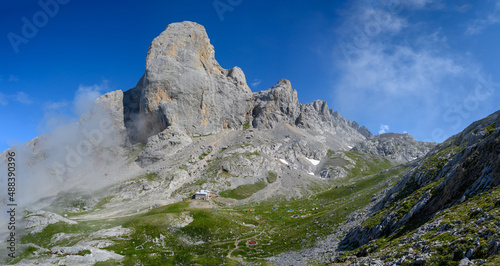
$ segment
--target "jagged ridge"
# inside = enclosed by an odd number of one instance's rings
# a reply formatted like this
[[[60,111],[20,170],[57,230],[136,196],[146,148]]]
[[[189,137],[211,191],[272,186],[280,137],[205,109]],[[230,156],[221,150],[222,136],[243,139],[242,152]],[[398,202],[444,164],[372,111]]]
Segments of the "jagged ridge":
[[[146,58],[146,72],[136,86],[123,94],[123,123],[127,130],[130,142],[146,142],[148,138],[175,124],[189,136],[214,134],[226,129],[241,129],[245,123],[257,128],[272,128],[278,123],[286,123],[293,126],[312,129],[321,133],[328,132],[350,140],[361,140],[372,135],[366,128],[343,118],[336,112],[329,110],[325,101],[318,101],[308,104],[300,104],[295,91],[288,80],[281,80],[269,90],[252,93],[247,84],[243,71],[237,67],[228,70],[221,67],[215,59],[214,50],[202,25],[191,22],[171,23],[163,33],[153,40]]]

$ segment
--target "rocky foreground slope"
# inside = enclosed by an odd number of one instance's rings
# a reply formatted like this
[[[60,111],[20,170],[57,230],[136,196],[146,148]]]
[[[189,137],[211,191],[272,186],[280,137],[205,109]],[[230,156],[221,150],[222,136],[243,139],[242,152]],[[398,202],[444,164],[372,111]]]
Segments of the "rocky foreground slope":
[[[33,178],[22,181],[26,225],[20,257],[6,262],[23,264],[108,265],[212,265],[257,264],[296,265],[315,263],[439,264],[444,261],[457,264],[461,260],[495,262],[498,256],[497,232],[500,221],[497,212],[499,149],[499,112],[475,123],[462,132],[439,145],[416,141],[408,134],[385,134],[373,136],[366,128],[344,118],[320,100],[305,104],[300,103],[290,81],[282,79],[268,90],[257,92],[250,91],[241,68],[223,69],[215,59],[214,50],[203,27],[192,22],[170,24],[152,43],[146,56],[146,71],[135,87],[127,91],[113,91],[97,99],[91,112],[82,117],[79,123],[38,138],[23,146],[15,149],[25,172],[20,174]],[[191,200],[193,193],[201,189],[212,191],[208,202]]]
[[[349,232],[341,244],[341,249],[350,249],[360,247],[357,251],[357,255],[379,257],[391,264],[406,262],[416,264],[468,265],[472,260],[476,263],[482,263],[493,258],[498,263],[500,247],[500,191],[498,187],[500,183],[500,111],[473,123],[462,132],[450,138],[443,143],[438,145],[424,157],[414,162],[413,168],[404,176],[399,181],[373,209],[373,213],[369,219]]]

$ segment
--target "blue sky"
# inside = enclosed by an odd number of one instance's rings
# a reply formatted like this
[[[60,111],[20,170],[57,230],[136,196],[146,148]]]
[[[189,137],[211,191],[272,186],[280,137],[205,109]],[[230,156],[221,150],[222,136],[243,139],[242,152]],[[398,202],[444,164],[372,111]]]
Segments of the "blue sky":
[[[73,122],[95,97],[113,90],[127,90],[135,86],[144,71],[144,61],[149,44],[169,23],[190,20],[204,25],[215,48],[216,58],[223,68],[242,67],[252,91],[266,90],[282,78],[290,79],[302,103],[320,99],[326,100],[330,108],[340,112],[342,116],[366,126],[375,134],[386,132],[409,132],[417,139],[440,142],[463,129],[472,122],[500,109],[500,1],[445,0],[441,1],[419,0],[396,0],[304,1],[210,0],[186,1],[148,0],[142,1],[43,0],[39,1],[3,1],[0,6],[0,150],[25,142],[63,123]]]

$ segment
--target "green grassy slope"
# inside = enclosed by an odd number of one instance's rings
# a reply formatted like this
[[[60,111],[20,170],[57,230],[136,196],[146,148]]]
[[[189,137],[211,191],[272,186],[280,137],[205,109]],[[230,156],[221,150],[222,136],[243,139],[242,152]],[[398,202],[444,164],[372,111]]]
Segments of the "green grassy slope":
[[[22,243],[32,243],[45,248],[49,248],[58,245],[72,245],[101,229],[110,228],[120,225],[134,231],[129,237],[112,239],[116,244],[106,248],[124,256],[123,264],[166,265],[193,264],[208,265],[235,264],[239,261],[250,261],[263,264],[269,263],[263,259],[284,252],[300,250],[311,246],[318,240],[330,234],[351,213],[369,204],[374,194],[394,183],[406,169],[402,166],[396,167],[382,173],[375,174],[391,166],[388,161],[351,152],[345,154],[356,162],[356,167],[349,170],[348,178],[329,181],[331,189],[317,188],[318,192],[307,197],[288,201],[281,198],[275,198],[262,202],[249,205],[229,206],[220,205],[216,208],[200,208],[190,207],[191,199],[181,202],[153,209],[146,213],[112,220],[101,220],[83,221],[76,225],[68,225],[60,223],[49,226],[40,233],[26,236]],[[195,219],[185,227],[177,227],[172,221],[187,215]],[[74,234],[63,242],[52,241],[54,235],[61,232]],[[230,196],[245,196],[245,191],[227,191]],[[27,258],[32,257],[33,249],[27,249],[23,257]],[[248,245],[249,241],[254,241],[256,245]],[[109,265],[117,263],[109,260]]]

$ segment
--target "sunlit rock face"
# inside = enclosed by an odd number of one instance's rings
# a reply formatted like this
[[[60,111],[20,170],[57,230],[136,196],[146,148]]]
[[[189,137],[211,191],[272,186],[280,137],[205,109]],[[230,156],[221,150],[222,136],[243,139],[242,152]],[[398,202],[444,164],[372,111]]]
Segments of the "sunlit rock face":
[[[215,59],[214,50],[203,26],[192,22],[172,23],[153,41],[149,48],[146,59],[146,72],[135,88],[125,93],[124,100],[126,121],[132,141],[144,141],[149,137],[162,131],[172,124],[176,124],[189,135],[203,135],[217,133],[224,129],[238,129],[247,121],[251,103],[252,93],[246,82],[245,77],[241,68],[223,69]]]

